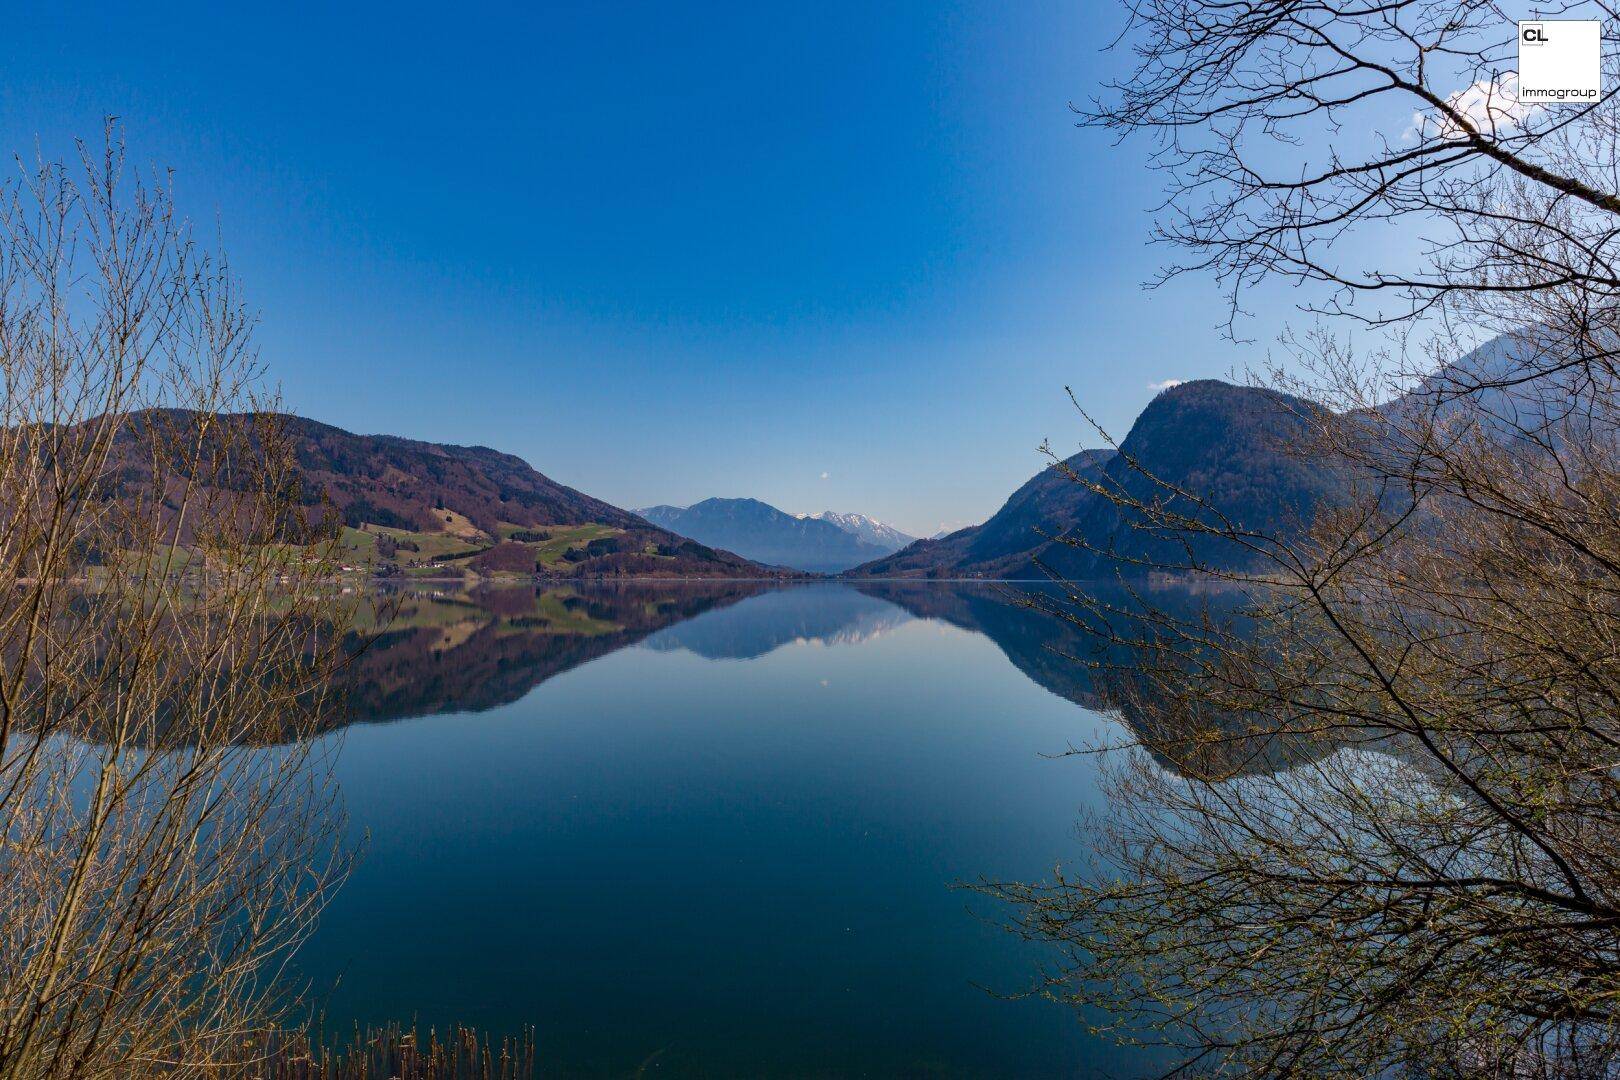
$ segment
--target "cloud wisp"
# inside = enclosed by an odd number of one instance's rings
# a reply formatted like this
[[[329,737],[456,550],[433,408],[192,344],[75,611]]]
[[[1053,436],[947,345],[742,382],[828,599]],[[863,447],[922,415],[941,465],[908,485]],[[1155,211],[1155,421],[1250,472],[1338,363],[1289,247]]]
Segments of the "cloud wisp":
[[[1514,72],[1507,72],[1489,79],[1480,80],[1448,96],[1446,104],[1482,134],[1495,137],[1521,125],[1543,106],[1533,102],[1521,102],[1518,98],[1518,75]],[[1435,111],[1414,113],[1406,138],[1453,138],[1465,133],[1451,116]]]

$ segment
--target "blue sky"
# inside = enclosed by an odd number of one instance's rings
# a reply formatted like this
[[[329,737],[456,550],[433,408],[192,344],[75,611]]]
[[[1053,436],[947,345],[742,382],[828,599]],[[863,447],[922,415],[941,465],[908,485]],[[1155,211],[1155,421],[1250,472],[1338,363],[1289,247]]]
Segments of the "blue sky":
[[[490,446],[518,454],[552,477],[625,507],[717,496],[757,496],[790,511],[858,510],[921,533],[982,519],[1042,464],[1035,447],[1095,445],[1062,393],[1068,383],[1105,424],[1123,433],[1163,379],[1228,375],[1264,352],[1220,339],[1221,298],[1208,280],[1145,293],[1138,285],[1167,253],[1145,243],[1160,181],[1144,167],[1144,151],[1074,127],[1067,102],[1085,99],[1122,58],[1099,50],[1121,25],[1115,3],[873,3],[349,6],[340,11],[204,6],[12,14],[0,50],[0,149],[61,155],[117,114],[136,161],[174,167],[181,206],[211,230],[215,221],[262,319],[258,343],[292,410],[351,429]]]

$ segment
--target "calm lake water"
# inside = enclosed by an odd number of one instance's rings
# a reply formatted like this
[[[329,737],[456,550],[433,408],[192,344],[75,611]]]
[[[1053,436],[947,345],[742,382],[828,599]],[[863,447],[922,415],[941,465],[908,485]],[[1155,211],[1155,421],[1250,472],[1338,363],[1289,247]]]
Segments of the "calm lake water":
[[[364,720],[345,729],[337,772],[362,861],[300,957],[302,972],[325,988],[328,1022],[337,1029],[403,1018],[429,1024],[467,1023],[498,1033],[535,1025],[545,1076],[1129,1076],[1140,1063],[1089,1036],[1070,1011],[1038,998],[1020,998],[1050,955],[1007,932],[995,903],[957,886],[983,878],[1039,878],[1085,854],[1076,819],[1098,800],[1092,759],[1046,757],[1105,734],[1110,723],[1085,707],[1084,672],[1046,647],[1063,641],[1056,620],[1015,609],[994,586],[918,585],[612,586],[407,598],[388,635],[360,659],[353,694]]]

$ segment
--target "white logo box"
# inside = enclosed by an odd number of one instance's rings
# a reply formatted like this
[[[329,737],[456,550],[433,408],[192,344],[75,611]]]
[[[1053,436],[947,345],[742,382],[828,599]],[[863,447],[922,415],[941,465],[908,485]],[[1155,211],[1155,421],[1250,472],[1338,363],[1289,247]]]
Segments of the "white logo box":
[[[1517,98],[1520,102],[1543,104],[1575,103],[1589,104],[1602,99],[1601,24],[1598,20],[1545,20],[1518,22],[1519,65]]]

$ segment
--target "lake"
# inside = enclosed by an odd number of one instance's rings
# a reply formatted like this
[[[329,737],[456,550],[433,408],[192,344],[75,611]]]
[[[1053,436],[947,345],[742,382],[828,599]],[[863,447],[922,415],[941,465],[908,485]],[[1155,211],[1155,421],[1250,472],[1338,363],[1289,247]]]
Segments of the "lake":
[[[728,583],[508,589],[440,596],[405,594],[389,631],[356,661],[351,691],[360,720],[342,731],[337,773],[361,861],[298,960],[318,988],[332,1029],[415,1018],[422,1025],[470,1024],[495,1034],[535,1026],[544,1076],[1059,1076],[1133,1073],[1130,1056],[1092,1038],[1069,1010],[1028,995],[1048,954],[1003,929],[1006,910],[959,886],[983,878],[1039,878],[1086,855],[1078,817],[1098,802],[1094,758],[1049,756],[1106,735],[1111,723],[1089,709],[1083,668],[1049,649],[1063,646],[1059,621],[1016,608],[998,586],[902,583],[765,585]]]

